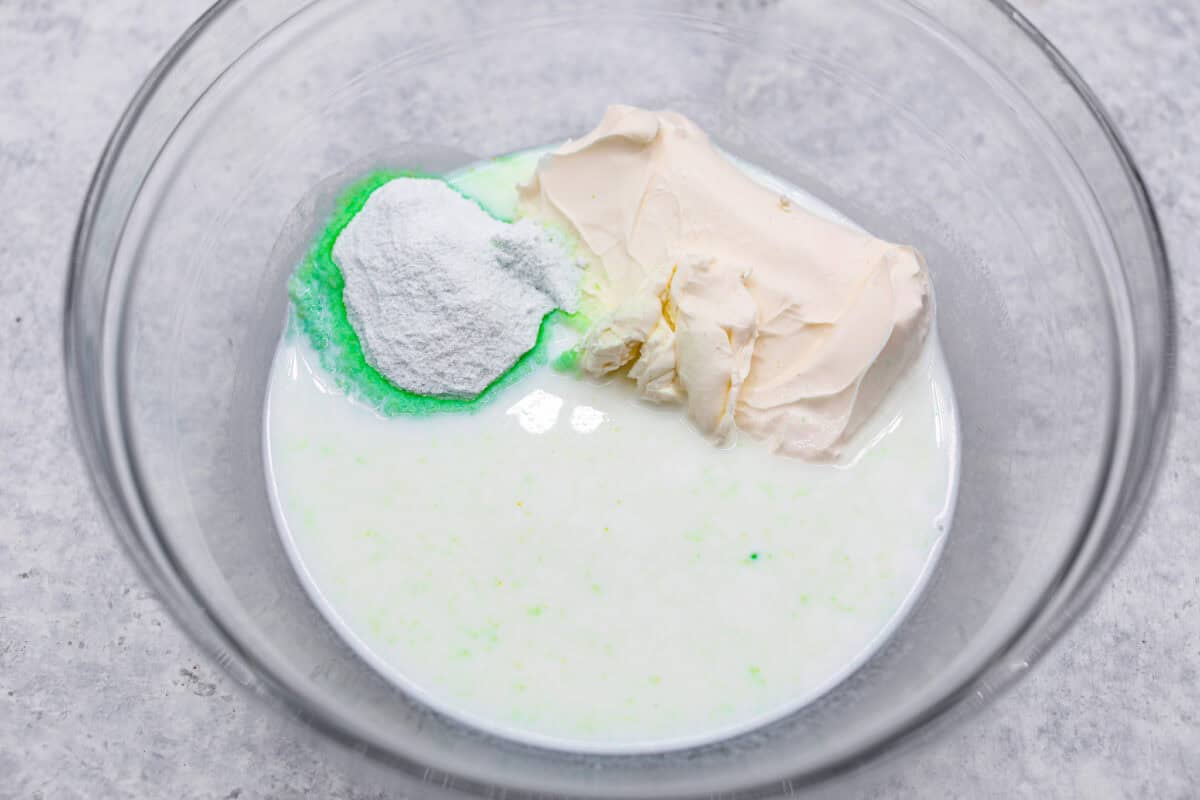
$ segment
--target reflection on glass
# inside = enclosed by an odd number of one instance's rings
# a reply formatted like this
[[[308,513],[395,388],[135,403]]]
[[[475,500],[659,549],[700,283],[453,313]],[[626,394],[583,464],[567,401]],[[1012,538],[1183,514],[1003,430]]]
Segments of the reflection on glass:
[[[578,405],[572,411],[570,421],[571,427],[576,431],[582,434],[587,434],[596,430],[604,422],[606,415],[602,411],[586,405]]]
[[[506,411],[508,415],[515,416],[518,422],[524,430],[532,434],[543,434],[551,430],[556,423],[563,404],[563,398],[539,389],[528,394]]]

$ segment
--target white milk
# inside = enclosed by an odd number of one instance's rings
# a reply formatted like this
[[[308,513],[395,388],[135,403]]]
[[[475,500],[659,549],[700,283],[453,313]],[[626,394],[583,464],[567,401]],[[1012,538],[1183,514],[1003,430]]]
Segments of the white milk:
[[[474,414],[384,418],[345,397],[322,370],[302,336],[283,340],[271,376],[264,435],[279,528],[301,579],[325,617],[364,659],[396,685],[448,715],[502,735],[550,746],[592,751],[632,751],[682,746],[744,731],[810,702],[862,664],[896,626],[929,576],[952,512],[958,465],[957,423],[949,378],[934,341],[853,444],[862,452],[849,465],[816,465],[777,456],[744,435],[733,449],[718,450],[692,428],[680,408],[658,408],[636,400],[628,380],[599,383],[541,367]],[[458,178],[500,214],[511,213],[513,181],[529,174],[537,153],[477,167]],[[831,210],[788,186],[792,201],[829,216]]]

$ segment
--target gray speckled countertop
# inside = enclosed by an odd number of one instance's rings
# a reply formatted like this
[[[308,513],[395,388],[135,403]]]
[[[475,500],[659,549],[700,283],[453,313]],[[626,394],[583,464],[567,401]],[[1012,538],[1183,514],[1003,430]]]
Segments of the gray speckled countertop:
[[[0,441],[0,796],[27,798],[171,797],[200,798],[382,797],[354,773],[330,764],[305,730],[242,693],[179,632],[124,558],[100,514],[73,448],[61,377],[59,333],[64,272],[74,219],[96,159],[121,110],[158,57],[206,5],[205,0],[8,0],[0,4]],[[1072,60],[1116,118],[1150,186],[1174,261],[1180,324],[1181,410],[1158,493],[1138,540],[1095,605],[1029,676],[987,711],[911,756],[881,769],[857,790],[862,797],[1193,797],[1200,793],[1200,609],[1200,492],[1200,429],[1189,413],[1200,401],[1200,345],[1192,335],[1200,306],[1200,9],[1194,0],[1023,0],[1018,4]]]

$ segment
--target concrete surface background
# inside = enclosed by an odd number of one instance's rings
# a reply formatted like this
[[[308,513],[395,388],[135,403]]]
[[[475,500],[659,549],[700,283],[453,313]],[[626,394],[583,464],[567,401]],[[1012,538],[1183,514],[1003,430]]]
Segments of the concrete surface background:
[[[0,388],[0,797],[35,798],[381,798],[355,771],[330,762],[305,730],[241,692],[181,634],[127,562],[101,516],[74,450],[61,377],[60,318],[65,266],[77,211],[99,153],[129,98],[166,48],[207,5],[202,0],[0,0]],[[990,709],[903,761],[889,765],[860,788],[860,796],[881,798],[1136,797],[1185,798],[1200,795],[1200,567],[1199,427],[1189,414],[1200,399],[1200,346],[1193,334],[1200,307],[1200,4],[1192,0],[1022,0],[1018,5],[1068,56],[1100,96],[1125,134],[1157,205],[1174,264],[1180,323],[1180,412],[1160,487],[1137,542],[1091,610],[1024,680]]]

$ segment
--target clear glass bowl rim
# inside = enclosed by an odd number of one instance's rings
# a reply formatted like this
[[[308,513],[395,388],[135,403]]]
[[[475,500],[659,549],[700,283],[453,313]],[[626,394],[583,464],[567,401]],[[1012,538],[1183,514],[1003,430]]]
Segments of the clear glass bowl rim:
[[[852,770],[881,755],[907,746],[978,710],[1016,682],[1060,638],[1093,599],[1134,538],[1157,483],[1174,415],[1176,388],[1177,321],[1171,274],[1164,238],[1144,180],[1115,124],[1093,91],[1056,47],[1008,0],[978,0],[992,7],[1035,46],[1088,109],[1118,160],[1133,194],[1152,254],[1162,326],[1154,348],[1162,357],[1140,421],[1135,421],[1131,446],[1119,464],[1109,452],[1105,479],[1071,560],[1064,564],[1037,614],[1027,619],[997,649],[988,666],[947,692],[943,701],[927,709],[887,739],[823,769],[794,777],[794,787],[812,785]],[[63,335],[66,386],[76,440],[92,486],[120,543],[180,627],[209,657],[257,695],[281,706],[322,734],[419,778],[425,766],[365,744],[352,733],[321,713],[305,697],[271,676],[197,601],[186,578],[173,571],[170,554],[139,533],[138,518],[143,519],[140,492],[128,493],[113,473],[113,451],[104,427],[103,399],[97,399],[82,340],[86,334],[78,319],[83,281],[97,215],[126,142],[170,70],[223,13],[246,0],[217,0],[191,25],[156,64],[126,108],[105,147],[88,188],[72,242],[65,293]],[[1107,524],[1098,527],[1097,510],[1111,503]],[[914,0],[899,0],[918,8]],[[118,450],[126,444],[118,437]]]

